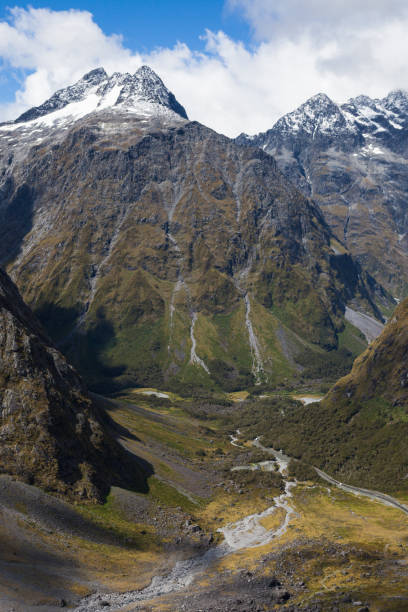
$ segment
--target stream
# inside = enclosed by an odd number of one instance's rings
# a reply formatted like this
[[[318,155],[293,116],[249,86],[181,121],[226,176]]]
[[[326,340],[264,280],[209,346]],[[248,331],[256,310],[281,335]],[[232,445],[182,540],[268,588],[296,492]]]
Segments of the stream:
[[[285,489],[282,494],[273,498],[273,504],[262,512],[250,515],[234,523],[222,527],[216,530],[224,535],[224,541],[215,547],[210,549],[203,554],[176,563],[174,567],[167,575],[154,577],[149,586],[143,589],[124,593],[96,594],[84,598],[76,609],[76,612],[98,612],[106,609],[107,605],[119,609],[123,606],[157,597],[182,590],[187,587],[198,577],[204,574],[208,567],[218,560],[227,555],[246,548],[252,548],[270,543],[274,539],[284,534],[291,520],[296,514],[294,509],[290,506],[289,501],[292,496],[292,490],[298,483],[285,481]],[[276,463],[283,476],[290,459],[281,453],[273,450],[274,460],[261,462],[259,469],[273,469]],[[262,520],[276,512],[277,508],[285,510],[285,518],[279,527],[274,530],[268,530],[262,524]],[[231,444],[240,447],[237,442],[238,437],[231,435]],[[253,443],[257,447],[264,449],[257,438]],[[238,429],[237,435],[241,434]],[[242,468],[248,469],[247,465]]]
[[[252,372],[254,376],[256,385],[261,383],[261,375],[263,371],[263,366],[260,347],[259,342],[254,330],[251,319],[251,304],[249,295],[246,292],[244,297],[245,305],[245,322],[247,329],[252,358]]]
[[[273,498],[273,504],[262,512],[249,515],[238,521],[219,528],[218,532],[223,534],[225,540],[215,547],[208,550],[203,554],[182,561],[178,561],[170,572],[163,576],[155,576],[146,588],[124,593],[96,594],[84,598],[76,609],[76,612],[98,612],[106,609],[107,605],[119,609],[126,605],[143,601],[185,589],[197,578],[205,573],[208,567],[222,558],[239,550],[265,545],[286,532],[292,518],[298,515],[289,502],[292,495],[292,489],[297,486],[297,481],[285,481],[285,488],[282,494]],[[318,475],[332,485],[345,491],[364,496],[387,505],[395,507],[408,514],[408,507],[391,497],[382,493],[343,484],[316,468],[315,469]],[[252,441],[252,445],[273,456],[272,460],[246,466],[235,466],[232,470],[243,469],[262,469],[266,471],[275,469],[276,464],[280,473],[285,476],[291,458],[280,451],[262,445],[259,437]],[[285,518],[277,529],[268,530],[262,524],[262,520],[276,512],[277,508],[285,510]],[[233,446],[240,448],[246,448],[238,443],[240,434],[238,429],[235,435],[230,435],[230,441]]]

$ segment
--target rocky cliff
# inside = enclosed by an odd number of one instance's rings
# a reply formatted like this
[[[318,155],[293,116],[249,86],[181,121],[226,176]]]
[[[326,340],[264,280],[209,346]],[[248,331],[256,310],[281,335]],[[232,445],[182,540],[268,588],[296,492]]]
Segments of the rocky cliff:
[[[107,432],[98,410],[92,403],[78,375],[61,354],[54,348],[30,310],[23,302],[15,286],[4,272],[0,270],[0,471],[51,492],[86,501],[97,501],[103,499],[112,483],[142,488],[144,480],[142,470],[112,438]]]

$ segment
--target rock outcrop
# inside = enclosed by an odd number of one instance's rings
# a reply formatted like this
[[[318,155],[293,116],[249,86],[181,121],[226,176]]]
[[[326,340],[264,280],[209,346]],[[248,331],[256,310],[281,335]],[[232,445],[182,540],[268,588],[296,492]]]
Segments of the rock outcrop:
[[[143,489],[144,477],[142,469],[110,435],[102,422],[103,418],[89,397],[81,380],[75,371],[52,345],[30,310],[23,302],[15,286],[4,272],[0,270],[0,472],[40,487],[49,492],[87,501],[99,501],[103,499],[112,483],[127,485]]]

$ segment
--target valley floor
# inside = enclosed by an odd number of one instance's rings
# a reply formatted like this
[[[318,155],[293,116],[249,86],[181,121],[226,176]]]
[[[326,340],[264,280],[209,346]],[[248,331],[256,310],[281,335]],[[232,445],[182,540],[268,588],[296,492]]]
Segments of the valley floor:
[[[305,482],[295,482],[267,453],[251,444],[252,438],[244,430],[236,434],[233,424],[243,404],[239,401],[232,403],[222,398],[197,397],[188,401],[169,393],[163,398],[130,390],[114,400],[99,399],[111,417],[120,442],[153,467],[147,495],[113,488],[104,506],[71,505],[7,477],[0,477],[0,611],[21,612],[36,610],[46,612],[64,607],[82,610],[206,611],[283,610],[339,610],[408,611],[408,516],[401,510],[352,494],[318,478]],[[142,595],[135,591],[147,588]]]

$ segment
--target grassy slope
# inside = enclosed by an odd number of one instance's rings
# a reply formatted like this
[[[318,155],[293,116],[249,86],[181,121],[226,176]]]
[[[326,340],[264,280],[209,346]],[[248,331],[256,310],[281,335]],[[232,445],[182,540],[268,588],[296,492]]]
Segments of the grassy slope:
[[[38,181],[47,151],[43,150],[29,166],[39,190],[37,206],[48,210],[51,231],[42,236],[34,229],[25,237],[30,246],[19,263],[8,264],[29,303],[33,304],[44,325],[95,390],[104,391],[135,385],[167,386],[174,381],[220,387],[227,380],[226,390],[248,386],[251,369],[251,357],[246,330],[242,291],[248,291],[253,305],[254,326],[262,338],[266,378],[275,385],[298,372],[276,338],[276,318],[319,352],[321,348],[335,351],[344,323],[342,303],[354,297],[364,304],[364,286],[360,278],[351,289],[340,271],[348,256],[335,257],[329,243],[331,238],[317,211],[279,175],[272,158],[250,148],[235,147],[231,141],[193,123],[177,134],[170,130],[142,140],[137,122],[127,131],[123,143],[119,131],[110,145],[84,120],[84,132],[93,136],[91,145],[79,135],[67,134],[66,140],[55,147],[45,182]],[[200,314],[197,323],[197,354],[209,361],[210,378],[198,367],[189,367],[191,309]],[[188,288],[189,297],[184,288],[175,297],[174,329],[170,332],[170,303],[180,272]],[[237,197],[233,189],[239,175],[242,186],[239,221],[236,214]],[[174,206],[172,220],[173,227],[169,227],[169,206]],[[169,230],[177,241],[177,250],[170,239]],[[239,291],[232,279],[244,282]],[[61,175],[66,188],[61,196]]]

